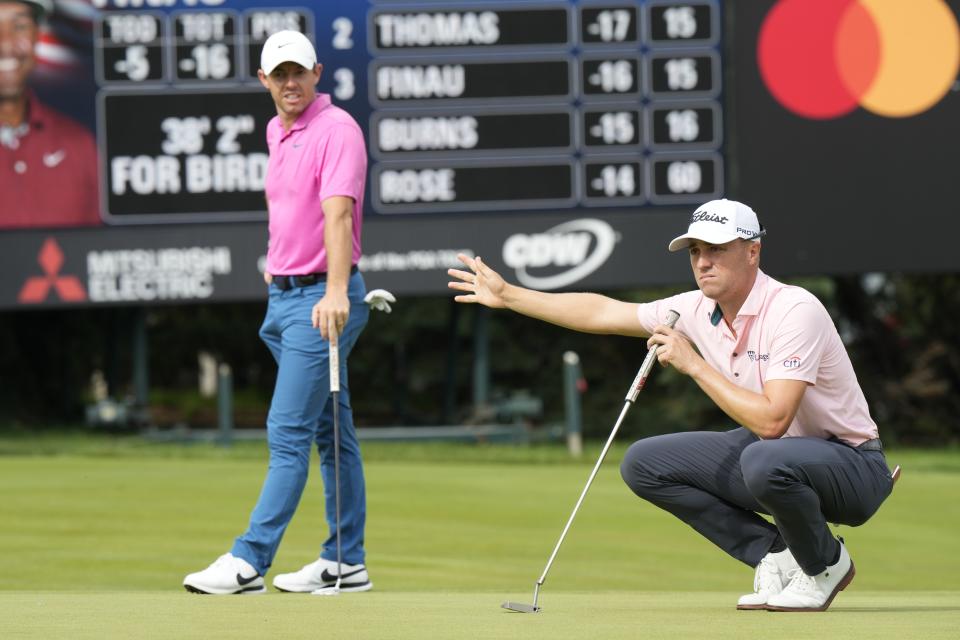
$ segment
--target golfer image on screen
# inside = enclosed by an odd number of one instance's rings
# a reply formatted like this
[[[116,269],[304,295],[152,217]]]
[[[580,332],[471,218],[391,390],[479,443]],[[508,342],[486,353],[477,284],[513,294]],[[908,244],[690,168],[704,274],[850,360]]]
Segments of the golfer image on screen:
[[[457,301],[507,309],[578,331],[644,337],[660,363],[689,376],[739,427],[723,432],[693,431],[642,438],[629,448],[621,464],[621,476],[635,494],[678,517],[726,553],[755,569],[753,592],[738,598],[738,610],[824,611],[854,577],[855,566],[843,540],[833,536],[827,522],[855,526],[866,523],[890,493],[895,479],[887,465],[878,433],[848,355],[828,312],[814,295],[799,287],[779,283],[760,270],[761,240],[766,234],[752,208],[739,202],[723,199],[707,202],[693,212],[686,232],[669,242],[669,251],[687,251],[698,290],[644,303],[630,303],[591,293],[545,293],[509,284],[478,257],[459,256],[467,270],[449,269]],[[673,329],[665,322],[671,309],[680,314]]]
[[[264,580],[305,487],[313,446],[319,450],[329,532],[317,559],[294,572],[277,574],[271,582],[279,591],[325,594],[366,591],[373,587],[365,563],[364,535],[366,518],[365,482],[360,451],[353,423],[347,379],[347,358],[369,319],[365,283],[356,266],[361,256],[361,226],[367,163],[366,148],[361,129],[350,115],[331,103],[331,97],[316,90],[323,68],[308,37],[296,31],[279,31],[264,42],[258,76],[276,106],[277,116],[266,125],[269,157],[265,186],[269,216],[269,243],[264,277],[268,292],[268,306],[260,334],[279,366],[267,423],[270,462],[260,496],[251,513],[247,530],[234,540],[233,547],[205,569],[185,576],[183,586],[191,592],[210,594],[264,593]]]
[[[90,130],[42,101],[29,83],[42,66],[38,53],[43,23],[55,12],[54,0],[0,0],[0,193],[2,197],[0,208],[0,228],[28,228],[100,225],[96,143]]]

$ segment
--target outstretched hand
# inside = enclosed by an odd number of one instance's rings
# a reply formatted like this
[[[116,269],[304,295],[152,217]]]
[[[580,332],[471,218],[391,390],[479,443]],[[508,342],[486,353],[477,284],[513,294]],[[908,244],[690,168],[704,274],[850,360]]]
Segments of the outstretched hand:
[[[480,257],[472,258],[464,254],[458,254],[458,259],[471,271],[466,271],[458,269],[448,269],[448,275],[457,279],[448,283],[449,288],[466,293],[454,297],[455,301],[463,303],[478,303],[493,308],[502,308],[506,306],[503,297],[504,291],[507,285],[501,276],[486,265]]]

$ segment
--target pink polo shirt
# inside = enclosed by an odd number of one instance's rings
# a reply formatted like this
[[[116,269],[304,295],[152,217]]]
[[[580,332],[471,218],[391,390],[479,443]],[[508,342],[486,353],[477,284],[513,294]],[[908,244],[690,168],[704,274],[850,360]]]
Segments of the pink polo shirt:
[[[641,325],[647,333],[663,323],[669,310],[674,309],[681,315],[675,327],[692,341],[708,364],[737,386],[760,393],[766,380],[779,379],[801,380],[809,384],[802,398],[795,418],[783,437],[808,436],[826,438],[835,437],[853,446],[878,437],[878,430],[869,413],[868,407],[845,348],[827,311],[816,297],[800,287],[785,285],[759,272],[754,286],[733,322],[736,337],[725,322],[717,305],[698,290],[639,305],[637,313]]]
[[[289,131],[285,131],[279,117],[275,117],[268,123],[266,133],[269,157],[265,186],[269,215],[269,244],[266,266],[267,272],[276,275],[300,275],[327,271],[327,258],[324,240],[324,218],[321,201],[334,196],[348,196],[354,199],[352,264],[357,264],[361,256],[361,226],[367,163],[366,149],[361,129],[349,114],[332,104],[328,94],[318,94]]]

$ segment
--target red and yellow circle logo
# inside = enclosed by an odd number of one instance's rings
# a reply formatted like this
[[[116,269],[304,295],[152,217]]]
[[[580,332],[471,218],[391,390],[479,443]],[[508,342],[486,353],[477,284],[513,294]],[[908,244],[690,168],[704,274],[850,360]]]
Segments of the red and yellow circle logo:
[[[774,98],[784,107],[798,115],[813,119],[828,119],[843,116],[860,106],[877,115],[896,118],[917,115],[935,106],[955,84],[960,66],[960,29],[955,15],[943,0],[780,0],[766,16],[759,34],[758,59],[761,77]]]

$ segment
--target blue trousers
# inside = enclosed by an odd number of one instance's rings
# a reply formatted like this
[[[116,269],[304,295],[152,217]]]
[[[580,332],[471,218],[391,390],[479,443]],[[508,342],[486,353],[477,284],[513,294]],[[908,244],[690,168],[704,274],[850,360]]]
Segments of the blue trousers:
[[[246,560],[263,576],[269,570],[281,539],[299,503],[308,475],[312,447],[315,443],[319,452],[329,534],[322,546],[321,557],[336,561],[335,493],[333,435],[333,399],[329,389],[329,344],[311,324],[311,309],[324,296],[326,283],[282,291],[274,285],[270,285],[268,308],[259,334],[278,363],[278,374],[267,421],[270,462],[259,499],[252,512],[247,531],[236,539],[231,553]],[[340,392],[339,398],[340,468],[342,559],[347,565],[364,563],[364,531],[366,516],[365,484],[361,456],[352,418],[347,359],[368,320],[369,310],[364,301],[366,290],[362,275],[358,272],[351,276],[349,284],[350,315],[339,339]]]
[[[788,438],[762,440],[743,427],[725,432],[683,432],[638,440],[629,448],[621,464],[621,475],[629,487],[639,496],[675,515],[736,559],[754,567],[779,539],[786,543],[799,565],[809,576],[821,573],[833,562],[839,547],[829,530],[827,522],[857,526],[869,519],[892,490],[892,480],[882,451],[861,450],[839,442],[816,438]],[[762,517],[760,513],[773,516],[774,524]]]

